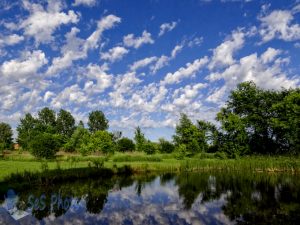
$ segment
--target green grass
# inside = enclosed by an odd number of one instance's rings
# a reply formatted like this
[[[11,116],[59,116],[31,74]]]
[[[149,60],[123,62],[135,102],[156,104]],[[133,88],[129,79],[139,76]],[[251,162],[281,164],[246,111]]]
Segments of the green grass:
[[[195,155],[193,158],[186,158],[182,160],[177,160],[173,154],[161,154],[147,155],[143,153],[135,152],[133,153],[116,153],[108,158],[104,164],[104,167],[111,168],[118,168],[128,164],[135,172],[156,171],[192,171],[215,170],[238,171],[276,172],[281,172],[286,171],[291,172],[300,173],[300,157],[276,156],[256,156],[244,157],[237,159],[222,159],[215,155],[207,153]],[[14,173],[21,173],[25,171],[34,172],[42,172],[42,163],[26,153],[19,154],[13,153],[4,157],[4,160],[0,160],[0,180]],[[104,159],[106,157],[99,155],[85,156],[81,156],[77,154],[60,154],[56,161],[48,161],[47,165],[49,170],[56,169],[82,168],[90,166],[94,166],[95,159],[100,158]]]

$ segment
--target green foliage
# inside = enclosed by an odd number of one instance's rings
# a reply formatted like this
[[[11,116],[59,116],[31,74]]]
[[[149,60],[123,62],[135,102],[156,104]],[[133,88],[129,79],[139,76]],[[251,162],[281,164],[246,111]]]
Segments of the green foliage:
[[[38,158],[42,158],[49,159],[54,158],[56,153],[59,149],[59,144],[60,138],[56,135],[51,134],[47,133],[41,133],[37,135],[36,135],[34,139],[31,140],[29,144],[31,153],[36,157]]]
[[[23,119],[22,117],[18,126],[17,129],[18,134],[17,141],[24,149],[28,149],[29,147],[28,145],[30,140],[32,140],[36,134],[37,135],[39,133],[38,128],[38,120],[33,117],[30,113],[26,113]]]
[[[160,138],[159,141],[159,145],[158,147],[160,152],[163,153],[172,153],[174,151],[175,147],[172,143],[162,138]]]
[[[176,146],[183,144],[186,146],[186,150],[191,154],[195,154],[199,152],[204,151],[207,149],[207,144],[205,141],[205,132],[204,132],[196,127],[187,116],[186,114],[181,114],[181,116],[179,122],[176,127],[176,132],[174,136],[173,135],[174,142]]]
[[[220,159],[227,159],[227,156],[225,152],[221,152],[219,151],[215,153],[214,157]]]
[[[135,149],[135,145],[134,143],[131,139],[124,137],[120,139],[117,142],[117,150],[121,152],[132,151],[136,150]]]
[[[64,146],[64,150],[69,152],[80,151],[81,147],[89,142],[90,138],[90,134],[89,134],[88,130],[81,126],[78,126],[68,141]],[[86,151],[84,150],[80,152],[82,153]]]
[[[71,137],[75,129],[75,120],[71,113],[62,109],[61,109],[58,114],[56,124],[56,128],[58,133],[62,135],[65,139],[67,139]]]
[[[89,115],[89,119],[88,124],[90,132],[95,133],[93,132],[99,131],[103,131],[108,129],[109,125],[108,126],[108,121],[105,116],[103,112],[99,110],[97,111],[92,111]]]
[[[162,161],[161,157],[159,157],[155,155],[149,155],[145,156],[141,155],[120,155],[118,156],[114,156],[113,158],[113,162],[158,162]]]
[[[91,137],[90,141],[92,145],[94,150],[92,151],[98,151],[104,153],[109,153],[114,151],[115,147],[114,142],[113,144],[112,138],[109,132],[100,130],[91,135]]]
[[[47,107],[46,107],[39,111],[38,114],[38,129],[43,132],[50,133],[56,133],[56,115],[55,111]]]
[[[105,160],[105,158],[101,158],[100,157],[92,159],[91,160],[92,164],[98,169],[103,168]]]
[[[140,127],[136,127],[135,132],[134,141],[135,139],[135,146],[137,151],[143,151],[144,147],[143,145],[147,142],[147,141],[143,133],[142,132]]]
[[[155,153],[157,149],[155,144],[149,141],[145,143],[142,145],[142,151],[143,151],[147,154],[153,154]]]
[[[218,113],[217,118],[217,120],[221,122],[222,128],[225,132],[222,137],[222,142],[219,147],[219,150],[222,151],[226,152],[227,154],[231,156],[238,155],[244,155],[248,153],[249,151],[249,141],[245,125],[240,117],[223,109],[222,109],[220,113]]]
[[[187,152],[187,148],[185,144],[178,144],[180,145],[176,146],[175,151],[175,158],[179,160],[181,160],[185,158]]]
[[[10,125],[6,123],[0,123],[0,151],[2,150],[9,149],[12,147],[12,143],[13,137],[12,139],[13,133]]]

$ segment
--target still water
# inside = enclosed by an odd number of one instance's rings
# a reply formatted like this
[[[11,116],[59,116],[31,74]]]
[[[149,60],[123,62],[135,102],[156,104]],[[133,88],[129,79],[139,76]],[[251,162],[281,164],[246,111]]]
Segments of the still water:
[[[47,186],[32,186],[28,188],[11,188],[7,190],[5,195],[0,197],[0,224],[105,224],[231,224],[300,224],[300,176],[290,174],[236,173],[206,172],[202,173],[161,174],[157,175],[152,174],[123,177],[113,177],[109,179],[83,180]]]

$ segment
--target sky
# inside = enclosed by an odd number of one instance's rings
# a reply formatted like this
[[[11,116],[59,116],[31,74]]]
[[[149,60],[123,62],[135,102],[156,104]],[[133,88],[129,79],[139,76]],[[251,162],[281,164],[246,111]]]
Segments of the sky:
[[[200,120],[214,121],[217,112],[225,105],[228,95],[240,82],[253,81],[261,88],[279,90],[283,88],[294,88],[300,86],[300,1],[244,1],[214,0],[210,1],[192,0],[188,1],[176,0],[100,0],[44,0],[36,1],[28,0],[18,1],[0,0],[0,121],[11,124],[14,130],[25,113],[29,112],[34,115],[44,107],[49,107],[58,112],[60,108],[70,111],[78,121],[83,120],[86,124],[89,112],[99,110],[104,112],[109,121],[111,131],[122,131],[124,136],[132,137],[136,126],[140,126],[150,140],[156,140],[160,137],[171,139],[180,113],[186,113],[193,121]]]

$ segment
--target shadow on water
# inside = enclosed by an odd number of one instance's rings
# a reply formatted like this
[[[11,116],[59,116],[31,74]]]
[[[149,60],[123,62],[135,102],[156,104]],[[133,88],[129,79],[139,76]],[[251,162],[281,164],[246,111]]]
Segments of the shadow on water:
[[[202,173],[183,173],[177,174],[167,173],[163,174],[115,175],[99,178],[79,179],[75,181],[61,181],[52,185],[46,185],[27,184],[23,189],[21,185],[8,185],[0,187],[0,224],[64,224],[68,222],[72,224],[284,224],[296,224],[300,219],[300,181],[299,176],[290,174],[239,173],[206,172]],[[9,186],[9,190],[4,190]]]

